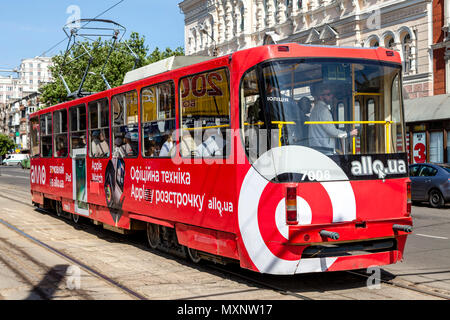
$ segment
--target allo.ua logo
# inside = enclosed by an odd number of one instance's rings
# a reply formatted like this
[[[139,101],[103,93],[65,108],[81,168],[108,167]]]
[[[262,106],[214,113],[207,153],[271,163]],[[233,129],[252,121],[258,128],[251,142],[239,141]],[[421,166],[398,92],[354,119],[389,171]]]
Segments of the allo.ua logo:
[[[351,162],[351,171],[352,175],[357,176],[368,176],[377,175],[381,179],[385,178],[387,175],[394,174],[407,174],[407,167],[405,161],[401,159],[387,159],[387,167],[382,161],[378,159],[373,161],[371,156],[363,156],[360,161],[356,160]]]
[[[46,181],[46,173],[45,166],[36,166],[32,165],[30,169],[30,175],[31,183],[35,184],[35,183],[43,185],[45,185]]]

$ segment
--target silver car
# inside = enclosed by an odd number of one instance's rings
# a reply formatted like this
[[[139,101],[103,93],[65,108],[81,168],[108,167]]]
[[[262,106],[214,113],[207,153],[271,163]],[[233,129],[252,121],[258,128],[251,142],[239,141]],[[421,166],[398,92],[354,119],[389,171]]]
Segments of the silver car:
[[[415,202],[427,201],[432,207],[437,208],[444,206],[445,202],[450,202],[450,167],[446,165],[440,164],[422,163],[424,164],[416,164],[410,165],[411,193],[412,201]]]

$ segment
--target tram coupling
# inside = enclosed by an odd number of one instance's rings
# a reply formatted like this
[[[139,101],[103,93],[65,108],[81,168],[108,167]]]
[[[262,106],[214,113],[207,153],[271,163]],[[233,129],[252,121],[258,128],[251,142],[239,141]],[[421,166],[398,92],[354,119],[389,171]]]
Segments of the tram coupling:
[[[322,237],[329,238],[333,240],[338,240],[340,236],[339,233],[335,232],[333,232],[325,230],[321,230],[319,233]]]
[[[413,228],[412,227],[411,225],[404,225],[394,224],[393,227],[394,230],[397,230],[402,231],[407,233],[411,233]]]

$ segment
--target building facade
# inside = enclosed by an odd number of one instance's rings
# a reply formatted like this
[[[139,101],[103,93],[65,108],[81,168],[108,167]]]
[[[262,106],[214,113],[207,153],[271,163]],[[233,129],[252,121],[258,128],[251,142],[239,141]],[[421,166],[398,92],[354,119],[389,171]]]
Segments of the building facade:
[[[433,96],[410,100],[405,102],[408,135],[410,140],[411,148],[411,162],[416,163],[426,162],[445,163],[450,163],[450,52],[450,36],[449,32],[450,12],[450,0],[432,0],[432,7],[433,16],[432,23],[432,34],[430,37],[432,43],[429,48],[433,58]]]
[[[51,57],[34,57],[36,58],[23,59],[17,73],[20,77],[7,76],[9,77],[0,77],[0,133],[8,135],[12,138],[21,152],[26,152],[29,148],[28,115],[38,109],[40,105],[38,90],[41,85],[52,81],[51,73],[49,68],[51,65]]]
[[[185,0],[178,4],[185,16],[185,52],[189,55],[224,55],[234,51],[265,44],[294,42],[302,44],[329,45],[357,47],[375,47],[380,46],[397,50],[402,57],[403,71],[403,95],[405,102],[405,116],[407,123],[407,143],[409,147],[409,157],[411,162],[450,162],[450,64],[450,0]]]
[[[39,94],[35,92],[14,101],[10,101],[7,105],[0,105],[0,134],[5,134],[14,140],[18,150],[22,152],[27,152],[30,147],[28,120],[28,116],[39,109],[41,105],[39,99]]]
[[[433,52],[429,50],[432,44],[432,19],[433,3],[428,0],[271,0],[186,0],[178,4],[185,15],[185,52],[189,55],[203,55],[212,54],[215,49],[220,56],[234,51],[265,44],[293,42],[305,44],[312,44],[365,47],[383,46],[399,51],[403,59],[406,98],[415,98],[433,95]]]

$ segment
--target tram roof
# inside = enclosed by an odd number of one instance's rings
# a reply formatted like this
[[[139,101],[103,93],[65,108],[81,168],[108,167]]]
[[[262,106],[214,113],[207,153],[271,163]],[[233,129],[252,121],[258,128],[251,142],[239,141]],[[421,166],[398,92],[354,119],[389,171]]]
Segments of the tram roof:
[[[173,56],[150,64],[134,70],[127,72],[122,83],[126,84],[143,79],[162,73],[180,68],[202,62],[216,58],[209,56]]]
[[[186,69],[198,65],[209,64],[216,60],[235,58],[239,61],[235,66],[239,70],[236,75],[240,76],[249,67],[265,60],[273,58],[292,58],[292,56],[311,57],[359,58],[397,63],[400,64],[401,60],[398,52],[388,49],[380,47],[375,48],[343,47],[316,45],[307,45],[295,43],[280,43],[280,44],[260,46],[241,50],[218,57],[204,56],[174,56],[148,65],[129,72],[125,75],[123,83],[121,86],[55,105],[37,111],[29,116],[50,112],[63,106],[74,106],[78,104],[88,102],[103,97],[111,92],[132,87],[132,83],[157,75],[172,71],[178,69],[185,75]],[[289,47],[289,50],[280,50],[280,47]]]

